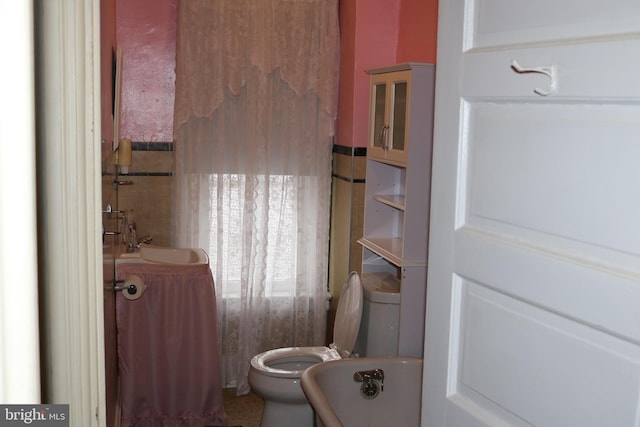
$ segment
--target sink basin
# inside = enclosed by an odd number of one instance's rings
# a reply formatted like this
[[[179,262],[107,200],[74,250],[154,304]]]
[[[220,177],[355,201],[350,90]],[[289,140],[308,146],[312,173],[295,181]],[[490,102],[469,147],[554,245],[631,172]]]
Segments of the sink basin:
[[[138,252],[130,253],[124,253],[120,255],[121,261],[128,262],[145,262],[184,265],[195,265],[208,264],[208,256],[204,250],[199,248],[176,248],[142,244]]]
[[[141,256],[144,260],[152,262],[178,264],[208,264],[208,257],[204,250],[196,248],[176,248],[142,245],[139,251]]]

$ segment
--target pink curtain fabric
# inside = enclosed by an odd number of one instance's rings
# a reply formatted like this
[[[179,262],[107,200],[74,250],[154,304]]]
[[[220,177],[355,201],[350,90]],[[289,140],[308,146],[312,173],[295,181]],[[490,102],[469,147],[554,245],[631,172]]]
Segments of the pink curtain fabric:
[[[170,266],[159,264],[122,263],[117,266],[117,278],[121,281],[134,274],[139,276],[147,287],[140,298],[128,301],[120,291],[116,300],[116,309],[122,426],[220,426],[225,425],[216,331],[216,305],[213,279],[208,265],[188,266]]]
[[[189,77],[176,80],[174,123],[176,129],[188,121],[190,115],[211,118],[214,112],[224,101],[224,92],[228,90],[235,95],[239,95],[241,88],[252,78],[248,75],[255,66],[264,77],[279,69],[281,77],[298,96],[302,97],[308,92],[314,93],[323,109],[329,117],[334,118],[337,111],[339,43],[338,0],[284,0],[269,1],[239,0],[221,1],[199,0],[180,0],[178,8],[178,31],[176,55],[176,75]]]
[[[176,88],[174,123],[175,163],[172,242],[174,246],[203,248],[210,254],[218,301],[220,348],[224,386],[235,387],[238,394],[249,393],[248,373],[251,357],[275,347],[322,345],[325,340],[330,225],[332,148],[338,102],[339,50],[338,0],[180,0],[177,13]]]

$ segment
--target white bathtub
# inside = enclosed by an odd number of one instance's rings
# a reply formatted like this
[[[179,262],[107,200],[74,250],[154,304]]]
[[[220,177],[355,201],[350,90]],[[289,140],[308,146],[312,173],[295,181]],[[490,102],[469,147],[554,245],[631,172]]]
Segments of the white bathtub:
[[[317,364],[306,370],[302,376],[301,385],[315,412],[318,427],[381,427],[396,426],[411,427],[420,425],[421,392],[422,386],[422,359],[407,357],[381,357],[338,360]],[[383,389],[374,399],[366,399],[361,396],[361,382],[354,381],[354,373],[358,371],[368,371],[381,368],[384,373]]]

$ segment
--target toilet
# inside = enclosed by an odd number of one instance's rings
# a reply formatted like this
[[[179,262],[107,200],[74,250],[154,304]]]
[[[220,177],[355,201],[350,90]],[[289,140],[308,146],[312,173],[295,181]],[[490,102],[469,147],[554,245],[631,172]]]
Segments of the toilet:
[[[360,327],[363,310],[363,286],[358,273],[351,272],[342,290],[337,309],[332,344],[328,347],[292,347],[270,350],[254,356],[251,361],[248,380],[253,391],[264,399],[264,408],[261,427],[314,427],[314,413],[304,394],[300,385],[300,379],[303,371],[312,365],[332,360],[351,357]]]

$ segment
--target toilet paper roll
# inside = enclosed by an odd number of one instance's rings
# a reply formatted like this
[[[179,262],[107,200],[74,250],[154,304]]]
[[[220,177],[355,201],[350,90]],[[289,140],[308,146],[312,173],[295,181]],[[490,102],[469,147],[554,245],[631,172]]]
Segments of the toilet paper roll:
[[[135,275],[130,275],[132,276],[128,276],[123,285],[124,289],[123,288],[122,292],[125,298],[129,300],[135,300],[139,298],[143,294],[147,287],[139,276]],[[132,285],[136,287],[136,292],[131,295],[129,288]]]

